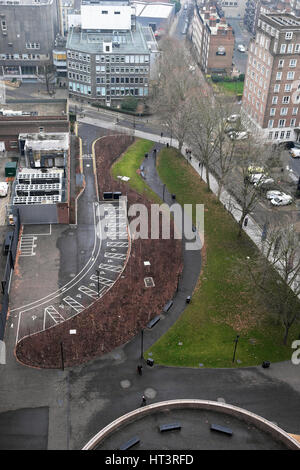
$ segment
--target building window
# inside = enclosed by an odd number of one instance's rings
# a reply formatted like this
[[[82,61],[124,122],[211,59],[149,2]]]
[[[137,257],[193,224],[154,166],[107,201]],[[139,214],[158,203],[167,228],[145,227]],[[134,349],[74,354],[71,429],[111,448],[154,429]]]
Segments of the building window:
[[[300,44],[296,44],[295,47],[295,53],[299,53],[300,51]]]
[[[292,39],[293,33],[294,32],[286,32],[285,37],[285,39],[289,40]]]
[[[285,119],[281,119],[280,118],[278,127],[284,127],[285,125],[286,120]]]
[[[275,84],[274,87],[274,92],[277,93],[280,91],[280,84]]]
[[[293,107],[292,114],[293,115],[297,115],[298,111],[298,107]]]
[[[284,59],[280,59],[278,63],[278,68],[282,68],[284,64]]]
[[[284,104],[288,104],[290,100],[290,96],[284,96],[282,100],[283,105]]]
[[[285,53],[286,49],[286,44],[281,44],[280,51],[281,54]]]
[[[287,51],[287,53],[293,53],[293,44],[288,44]]]
[[[291,132],[292,131],[287,131],[286,133],[286,137],[287,139],[290,138]]]
[[[282,76],[282,72],[277,72],[276,76],[276,80],[281,80]]]
[[[285,87],[284,91],[287,92],[291,91],[291,84],[286,84]]]
[[[297,60],[295,59],[291,59],[289,63],[289,67],[294,67],[292,68],[296,67],[297,63]]]
[[[106,10],[102,10],[102,12],[100,13],[104,14],[108,14],[108,11]]]
[[[273,128],[274,120],[269,120],[268,123],[268,128]]]
[[[286,107],[282,107],[280,111],[280,115],[287,115],[288,112],[288,108]]]
[[[295,72],[293,72],[289,71],[287,74],[287,80],[294,80],[294,78]]]
[[[270,111],[270,116],[274,116],[276,112],[276,108],[271,108]]]
[[[296,118],[292,118],[290,122],[290,127],[294,127],[296,124]]]
[[[278,100],[278,96],[274,96],[272,99],[272,104],[277,104]]]
[[[268,135],[268,139],[271,140],[273,136],[273,132],[269,132]]]

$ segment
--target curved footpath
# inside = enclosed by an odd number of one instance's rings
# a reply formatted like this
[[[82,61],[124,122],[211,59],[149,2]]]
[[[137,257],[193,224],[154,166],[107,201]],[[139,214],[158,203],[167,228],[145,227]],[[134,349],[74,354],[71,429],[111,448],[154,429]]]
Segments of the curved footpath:
[[[117,418],[139,407],[142,395],[146,396],[147,404],[176,399],[201,399],[225,402],[245,409],[278,424],[285,431],[295,434],[300,434],[300,423],[298,410],[300,409],[300,366],[293,365],[290,361],[274,364],[268,369],[257,367],[230,369],[180,368],[155,365],[151,367],[144,364],[142,377],[137,375],[136,368],[141,356],[141,334],[130,342],[107,355],[80,366],[70,368],[63,371],[30,369],[12,361],[0,368],[0,415],[3,425],[0,429],[0,448],[6,448],[3,443],[9,443],[10,448],[18,448],[19,437],[23,431],[27,448],[45,448],[35,442],[28,413],[34,410],[44,413],[45,442],[48,449],[80,449],[101,429]],[[144,350],[166,331],[174,320],[184,310],[187,292],[191,292],[197,280],[200,267],[200,254],[195,267],[193,264],[194,252],[190,261],[185,258],[184,271],[191,280],[185,285],[185,274],[181,281],[180,288],[171,311],[151,330],[144,331]],[[13,428],[13,434],[5,442],[5,417],[3,413],[11,410],[17,410],[23,413],[22,429]],[[156,185],[159,193],[162,189],[150,164],[154,163],[150,157],[147,163],[146,183]],[[135,136],[149,139],[158,143],[165,144],[171,141],[152,134],[136,131]],[[93,126],[106,127],[108,121],[93,120]],[[18,435],[18,439],[14,439],[14,433]]]

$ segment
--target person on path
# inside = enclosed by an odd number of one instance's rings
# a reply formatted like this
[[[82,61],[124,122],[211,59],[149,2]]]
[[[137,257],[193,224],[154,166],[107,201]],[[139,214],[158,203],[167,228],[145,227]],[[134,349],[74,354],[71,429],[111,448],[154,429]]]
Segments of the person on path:
[[[137,371],[139,375],[142,375],[142,365],[138,365],[137,367]]]
[[[142,397],[142,401],[141,406],[146,406],[146,399],[144,395]]]

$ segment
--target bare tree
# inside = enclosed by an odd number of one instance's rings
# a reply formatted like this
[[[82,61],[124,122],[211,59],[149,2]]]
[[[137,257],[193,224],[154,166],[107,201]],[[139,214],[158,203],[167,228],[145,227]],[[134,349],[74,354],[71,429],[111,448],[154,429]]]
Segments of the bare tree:
[[[215,158],[216,142],[215,135],[216,127],[218,124],[218,117],[213,102],[213,97],[202,95],[200,94],[194,99],[193,106],[191,110],[192,121],[190,127],[187,137],[187,141],[193,152],[193,156],[198,160],[200,166],[205,167],[206,175],[206,179],[208,190],[210,190],[210,183],[209,174],[212,169]]]
[[[152,110],[156,113],[162,125],[168,129],[172,136],[178,139],[179,149],[181,151],[187,133],[191,122],[191,108],[197,87],[197,82],[189,70],[190,58],[189,54],[177,40],[168,37],[163,40],[161,48],[162,52],[159,65],[159,77],[158,82],[153,90],[151,105]]]
[[[299,235],[295,230],[293,226],[287,227],[277,227],[269,229],[267,238],[264,243],[263,252],[264,257],[260,252],[254,259],[247,258],[247,268],[252,280],[257,293],[261,295],[264,303],[282,324],[284,328],[283,344],[287,344],[288,336],[291,326],[298,320],[300,320],[300,305],[299,301],[300,289],[300,271],[299,242]]]
[[[231,173],[231,190],[238,204],[236,207],[240,212],[238,236],[242,234],[242,229],[245,218],[252,213],[261,199],[263,191],[266,187],[265,183],[262,179],[272,175],[272,164],[271,160],[272,150],[269,146],[264,145],[257,139],[253,136],[244,141],[239,142],[235,149],[236,151],[236,158],[237,164]],[[253,183],[253,174],[261,174],[261,180]]]

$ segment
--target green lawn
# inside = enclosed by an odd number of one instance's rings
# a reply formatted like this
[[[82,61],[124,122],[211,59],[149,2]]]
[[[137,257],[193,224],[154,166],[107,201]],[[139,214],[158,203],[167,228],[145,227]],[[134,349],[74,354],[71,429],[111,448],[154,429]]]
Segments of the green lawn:
[[[153,192],[145,182],[145,180],[139,175],[138,171],[144,159],[145,153],[147,154],[154,145],[154,143],[148,140],[143,139],[139,139],[131,145],[122,157],[113,165],[112,170],[113,177],[117,179],[117,176],[126,176],[130,177],[129,184],[132,189],[141,194],[144,194],[148,199],[158,203],[162,200]]]
[[[232,82],[228,82],[222,81],[224,82],[217,82],[216,85],[222,90],[220,91],[231,93],[229,94],[241,95],[243,94],[244,82],[240,81]]]
[[[282,341],[284,332],[283,327],[270,319],[267,311],[257,304],[253,298],[251,289],[247,280],[242,278],[237,269],[239,260],[251,256],[256,248],[245,234],[237,239],[237,225],[212,194],[207,192],[206,186],[195,172],[174,149],[163,149],[159,155],[158,169],[161,179],[167,186],[170,193],[175,193],[177,201],[181,203],[205,203],[205,244],[203,269],[198,285],[187,308],[172,328],[145,353],[146,359],[150,351],[155,362],[166,365],[199,367],[200,362],[205,367],[240,367],[261,364],[264,359],[273,362],[290,359],[293,351],[290,347],[290,342],[298,337],[300,327],[295,325],[290,331],[288,346],[283,346]],[[240,363],[232,363],[234,343],[237,334],[240,335],[236,356]]]

